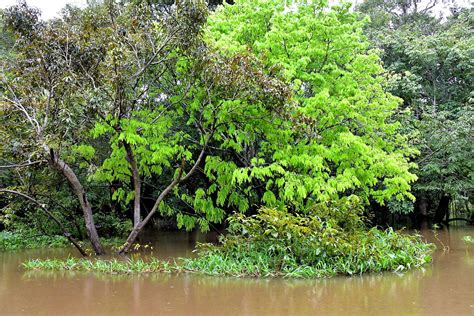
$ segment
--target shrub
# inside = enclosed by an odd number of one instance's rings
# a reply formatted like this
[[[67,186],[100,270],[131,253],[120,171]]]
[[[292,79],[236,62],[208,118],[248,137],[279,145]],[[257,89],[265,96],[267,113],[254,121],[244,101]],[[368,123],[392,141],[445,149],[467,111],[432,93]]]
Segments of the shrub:
[[[216,275],[220,274],[242,276],[273,276],[316,277],[369,272],[378,272],[386,270],[399,271],[422,265],[431,261],[431,253],[433,246],[422,241],[419,235],[406,235],[389,229],[384,231],[374,228],[367,230],[360,215],[362,210],[358,198],[351,196],[329,203],[320,203],[304,214],[294,214],[283,209],[261,208],[257,215],[249,216],[237,214],[230,217],[229,234],[222,238],[219,245],[204,244],[198,248],[198,258],[184,259],[184,269]]]

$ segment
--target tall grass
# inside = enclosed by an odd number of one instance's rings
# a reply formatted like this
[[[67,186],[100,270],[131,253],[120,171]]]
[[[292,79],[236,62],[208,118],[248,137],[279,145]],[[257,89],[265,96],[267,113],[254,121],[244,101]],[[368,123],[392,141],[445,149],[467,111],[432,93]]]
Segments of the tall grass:
[[[56,259],[44,259],[46,260],[34,259],[23,263],[23,267],[28,270],[70,271],[95,272],[105,273],[118,274],[154,273],[159,272],[172,272],[176,270],[176,265],[167,261],[163,261],[153,258],[151,260],[147,261],[140,259],[116,260],[118,259],[105,260],[80,258],[82,259],[73,258],[69,258],[64,260]]]

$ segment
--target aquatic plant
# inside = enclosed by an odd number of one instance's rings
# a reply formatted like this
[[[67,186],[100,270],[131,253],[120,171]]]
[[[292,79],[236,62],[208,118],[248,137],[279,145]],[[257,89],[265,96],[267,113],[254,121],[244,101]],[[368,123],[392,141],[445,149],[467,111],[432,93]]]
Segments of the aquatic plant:
[[[332,276],[338,274],[349,275],[368,272],[401,271],[429,263],[434,246],[423,242],[419,235],[403,234],[392,229],[382,230],[377,228],[365,229],[356,202],[352,197],[329,204],[319,204],[307,214],[293,214],[283,210],[263,207],[255,216],[246,216],[238,213],[230,218],[229,234],[222,238],[219,245],[206,244],[198,246],[198,258],[183,259],[183,269],[213,275],[255,276],[316,277]]]
[[[111,273],[191,272],[212,275],[223,275],[259,277],[276,276],[298,278],[326,277],[341,274],[350,275],[368,272],[394,271],[399,272],[429,263],[434,245],[423,242],[420,236],[403,234],[392,229],[382,230],[376,228],[366,229],[361,214],[362,210],[358,198],[349,197],[328,203],[319,203],[303,214],[294,214],[283,209],[263,208],[255,215],[249,217],[239,213],[230,217],[228,234],[220,239],[220,244],[199,244],[197,258],[180,258],[173,262],[154,259],[148,261],[133,258],[126,260],[92,260],[71,258],[66,260],[30,260],[23,264],[25,268],[31,270],[65,270],[88,271]]]
[[[95,272],[118,274],[148,273],[157,272],[171,272],[177,270],[177,265],[169,262],[160,260],[153,258],[148,261],[144,261],[143,259],[137,259],[117,260],[119,259],[103,260],[99,259],[95,260],[80,258],[80,259],[72,257],[64,260],[58,259],[47,259],[43,260],[37,259],[30,260],[23,263],[23,267],[28,270],[42,270],[65,271],[72,271]]]

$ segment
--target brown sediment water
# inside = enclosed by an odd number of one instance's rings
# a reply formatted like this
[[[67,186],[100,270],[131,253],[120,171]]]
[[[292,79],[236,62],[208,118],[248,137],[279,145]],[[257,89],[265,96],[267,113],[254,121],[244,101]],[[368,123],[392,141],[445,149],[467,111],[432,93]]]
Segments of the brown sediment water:
[[[193,274],[110,275],[89,273],[24,271],[20,262],[33,258],[64,258],[74,253],[73,249],[26,250],[0,253],[0,315],[226,315],[443,315],[474,315],[474,245],[462,242],[463,236],[474,236],[474,229],[467,227],[439,231],[436,238],[431,231],[422,232],[424,236],[438,246],[433,263],[423,268],[409,271],[402,274],[388,273],[370,274],[359,276],[311,280],[259,279],[202,276]],[[196,239],[193,235],[181,233],[158,234],[153,255],[162,258],[181,256],[192,256]]]

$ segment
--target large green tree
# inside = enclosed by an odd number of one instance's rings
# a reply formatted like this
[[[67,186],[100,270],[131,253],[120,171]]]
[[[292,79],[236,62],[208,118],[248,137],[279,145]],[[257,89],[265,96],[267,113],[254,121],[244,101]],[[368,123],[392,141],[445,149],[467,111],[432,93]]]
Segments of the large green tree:
[[[301,211],[321,201],[326,201],[346,195],[357,194],[364,202],[372,198],[382,203],[393,198],[399,199],[412,198],[409,185],[417,178],[410,170],[409,158],[413,153],[406,140],[397,130],[400,124],[391,122],[390,118],[401,101],[384,90],[383,68],[376,52],[369,49],[369,43],[362,34],[364,23],[358,20],[357,15],[350,12],[349,5],[335,6],[328,9],[326,1],[251,1],[241,0],[232,5],[221,6],[211,15],[206,34],[208,42],[228,55],[243,54],[259,58],[265,65],[265,73],[281,75],[292,88],[294,98],[280,110],[280,121],[273,121],[274,126],[263,138],[247,144],[248,139],[241,139],[234,148],[239,155],[246,158],[243,164],[221,161],[219,157],[207,157],[206,174],[222,186],[218,193],[222,200],[230,193],[240,192],[247,197],[249,204],[284,205]],[[233,171],[232,178],[228,176],[229,170]]]
[[[121,252],[127,252],[137,237],[156,212],[176,216],[179,225],[190,229],[198,223],[203,229],[208,229],[209,222],[221,222],[226,214],[223,208],[215,207],[199,187],[215,191],[201,176],[200,183],[185,185],[201,166],[210,145],[224,157],[228,154],[225,149],[237,146],[234,138],[245,139],[272,125],[262,119],[272,115],[271,108],[282,104],[289,94],[287,87],[263,72],[258,61],[247,56],[224,57],[206,46],[202,40],[201,27],[206,20],[207,8],[203,1],[179,1],[171,8],[143,2],[120,4],[108,1],[81,9],[67,7],[61,19],[45,23],[39,22],[35,11],[23,4],[10,10],[10,28],[17,32],[18,42],[15,50],[21,55],[11,63],[4,63],[4,67],[17,75],[3,78],[7,91],[2,95],[5,108],[11,116],[7,121],[13,124],[12,117],[20,119],[25,115],[29,124],[23,124],[12,130],[4,129],[11,140],[22,144],[26,155],[43,158],[55,167],[58,160],[61,165],[55,168],[63,174],[76,175],[72,187],[81,189],[75,193],[82,202],[89,198],[78,172],[87,173],[92,183],[103,183],[114,187],[113,198],[126,206],[133,201],[134,226]],[[146,216],[142,215],[143,197],[153,201]],[[176,204],[164,203],[170,194],[185,206],[183,212]],[[86,210],[92,219],[92,209],[89,203],[81,203],[87,206]],[[38,102],[34,98],[42,93],[46,96]],[[238,196],[233,196],[233,204],[238,203]],[[33,143],[26,140],[31,134]]]

